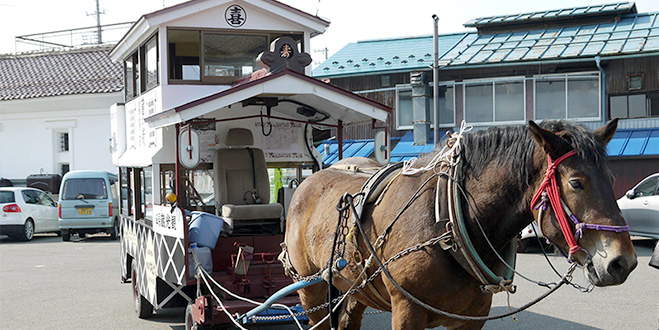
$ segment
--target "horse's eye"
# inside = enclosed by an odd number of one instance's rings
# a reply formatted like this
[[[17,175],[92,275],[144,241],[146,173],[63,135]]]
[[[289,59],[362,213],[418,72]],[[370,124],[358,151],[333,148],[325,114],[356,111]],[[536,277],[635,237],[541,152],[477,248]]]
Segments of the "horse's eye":
[[[583,190],[584,188],[582,182],[579,180],[570,180],[569,182],[570,186],[574,189]]]

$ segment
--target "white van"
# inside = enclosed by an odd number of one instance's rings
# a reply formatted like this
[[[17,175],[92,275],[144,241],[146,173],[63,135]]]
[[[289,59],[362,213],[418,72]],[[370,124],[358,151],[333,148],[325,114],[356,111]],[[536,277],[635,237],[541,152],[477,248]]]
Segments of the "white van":
[[[88,234],[103,232],[110,234],[112,240],[116,240],[119,231],[118,196],[118,182],[117,175],[102,171],[73,171],[68,173],[63,177],[59,195],[59,227],[64,241],[69,241],[72,234],[78,234],[81,239]]]

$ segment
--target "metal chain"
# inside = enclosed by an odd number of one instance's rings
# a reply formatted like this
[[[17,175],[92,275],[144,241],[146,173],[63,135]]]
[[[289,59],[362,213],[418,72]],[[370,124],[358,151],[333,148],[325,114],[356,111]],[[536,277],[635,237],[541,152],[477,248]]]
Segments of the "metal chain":
[[[435,244],[447,236],[449,233],[445,233],[439,236],[422,243],[417,244],[399,252],[387,260],[383,266],[387,266],[391,263],[413,252],[418,251],[427,246],[430,246]],[[325,302],[325,303],[304,311],[292,314],[273,316],[256,316],[252,317],[252,320],[257,321],[275,321],[287,319],[313,313],[326,308],[329,306],[329,302]],[[337,303],[346,295],[350,296],[362,289],[365,288],[368,283],[372,281],[382,272],[382,268],[380,267],[362,283],[358,286],[332,300],[332,303]],[[370,314],[382,313],[381,312],[370,312]]]

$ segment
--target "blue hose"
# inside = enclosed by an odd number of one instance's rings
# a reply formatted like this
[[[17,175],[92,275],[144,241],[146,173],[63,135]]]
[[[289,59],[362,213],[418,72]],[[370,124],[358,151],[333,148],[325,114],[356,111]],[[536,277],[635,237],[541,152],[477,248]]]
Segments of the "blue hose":
[[[298,290],[318,283],[324,280],[322,277],[319,277],[309,281],[302,280],[291,284],[283,288],[276,292],[271,296],[262,304],[249,311],[243,315],[239,316],[238,321],[243,324],[248,323],[251,318],[255,316],[269,308],[277,301],[290,294]],[[344,259],[339,259],[337,263],[335,268],[339,271],[343,269],[348,263]]]

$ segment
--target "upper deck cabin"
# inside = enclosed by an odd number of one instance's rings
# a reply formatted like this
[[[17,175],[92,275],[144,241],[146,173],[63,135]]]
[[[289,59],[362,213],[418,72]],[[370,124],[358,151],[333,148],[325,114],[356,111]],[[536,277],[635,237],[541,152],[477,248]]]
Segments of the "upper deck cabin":
[[[158,112],[230,87],[236,79],[261,69],[256,60],[257,56],[268,49],[270,42],[281,36],[290,36],[296,41],[301,52],[309,52],[310,37],[323,33],[328,26],[329,22],[273,0],[228,1],[224,0],[195,0],[143,15],[113,49],[110,55],[113,61],[123,62],[125,75],[125,101],[127,106],[147,99],[154,100],[153,111]],[[310,68],[306,68],[305,73],[310,75]]]
[[[386,121],[391,108],[310,77],[310,39],[324,32],[330,22],[273,0],[193,0],[142,16],[110,52],[112,61],[124,63],[124,102],[111,106],[112,151],[113,163],[120,168],[122,181],[143,189],[141,202],[137,192],[127,194],[134,197],[133,205],[146,203],[146,214],[151,203],[161,204],[167,191],[176,189],[166,181],[171,181],[178,165],[177,150],[180,140],[180,132],[192,127],[199,133],[201,159],[198,165],[186,167],[179,180],[199,191],[198,199],[213,198],[213,179],[204,177],[214,166],[215,151],[232,147],[226,142],[229,129],[247,128],[253,137],[253,147],[264,150],[265,160],[270,168],[294,168],[296,173],[292,178],[301,178],[302,166],[318,163],[322,156],[310,145],[311,126],[340,128],[357,122]],[[131,212],[129,196],[122,196],[127,207],[122,212]]]

